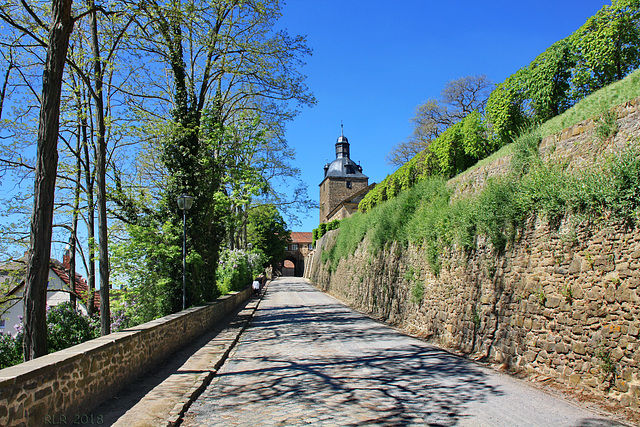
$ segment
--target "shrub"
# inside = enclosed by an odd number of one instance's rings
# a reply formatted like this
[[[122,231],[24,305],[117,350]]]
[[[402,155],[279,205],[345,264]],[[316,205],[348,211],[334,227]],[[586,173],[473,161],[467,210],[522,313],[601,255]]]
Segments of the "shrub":
[[[596,124],[595,131],[597,137],[601,142],[606,140],[612,137],[616,134],[618,130],[617,115],[614,111],[608,110],[600,115],[596,120]]]
[[[239,291],[251,283],[254,278],[262,272],[264,260],[264,255],[256,250],[250,252],[238,249],[232,250],[226,249],[221,252],[218,268],[216,272],[217,278],[217,285],[221,294],[225,294],[232,291]]]
[[[47,336],[49,352],[50,353],[64,349],[98,337],[100,333],[98,322],[92,322],[89,317],[82,314],[79,310],[74,308],[70,302],[64,302],[53,307],[47,308],[47,322],[48,332]]]
[[[327,222],[326,229],[328,231],[338,229],[340,225],[340,220],[336,220],[338,219],[331,221],[328,224]]]
[[[21,363],[23,359],[22,342],[22,334],[15,337],[9,334],[0,333],[0,369],[2,369]]]
[[[411,293],[412,293],[412,300],[415,304],[419,304],[422,300],[424,296],[425,291],[424,284],[419,281],[414,283]]]

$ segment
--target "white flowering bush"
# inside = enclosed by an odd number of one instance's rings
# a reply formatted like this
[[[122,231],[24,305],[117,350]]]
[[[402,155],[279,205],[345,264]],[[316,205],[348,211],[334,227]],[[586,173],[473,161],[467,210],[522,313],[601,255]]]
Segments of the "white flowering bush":
[[[264,258],[264,254],[260,250],[247,251],[239,249],[230,250],[226,249],[221,252],[219,263],[216,274],[218,289],[222,295],[232,291],[237,291],[242,289],[251,283],[263,270]]]

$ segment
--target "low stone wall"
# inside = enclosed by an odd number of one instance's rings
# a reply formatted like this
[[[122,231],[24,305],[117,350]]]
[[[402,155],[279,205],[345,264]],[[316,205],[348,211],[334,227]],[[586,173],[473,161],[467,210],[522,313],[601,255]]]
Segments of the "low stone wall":
[[[204,306],[196,307],[119,332],[98,338],[0,371],[0,426],[33,426],[75,424],[101,424],[100,420],[87,414],[89,410],[110,397],[186,344],[211,328],[240,304],[251,297],[252,291],[250,286],[242,291],[223,296]]]

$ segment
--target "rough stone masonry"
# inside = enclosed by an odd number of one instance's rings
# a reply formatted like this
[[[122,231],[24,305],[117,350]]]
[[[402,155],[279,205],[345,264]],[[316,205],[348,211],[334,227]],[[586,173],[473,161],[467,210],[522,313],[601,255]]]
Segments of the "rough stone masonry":
[[[349,259],[342,259],[333,273],[321,261],[321,252],[334,244],[339,230],[331,231],[319,241],[311,270],[311,280],[323,289],[360,310],[454,351],[485,360],[540,378],[550,378],[578,392],[635,410],[640,409],[640,229],[622,224],[596,224],[573,226],[570,218],[565,218],[559,227],[551,227],[543,218],[531,217],[513,245],[497,255],[489,243],[481,240],[471,253],[452,248],[441,255],[442,267],[438,278],[432,274],[423,249],[413,246],[401,249],[395,244],[375,255],[367,252],[368,243],[366,239]],[[640,97],[613,109],[618,116],[618,134],[606,141],[598,141],[594,134],[594,120],[587,120],[544,139],[539,149],[545,160],[561,160],[570,168],[582,168],[640,138]],[[459,197],[479,191],[488,177],[506,172],[509,162],[503,158],[451,181]],[[412,293],[417,282],[422,284],[425,294],[418,302]]]

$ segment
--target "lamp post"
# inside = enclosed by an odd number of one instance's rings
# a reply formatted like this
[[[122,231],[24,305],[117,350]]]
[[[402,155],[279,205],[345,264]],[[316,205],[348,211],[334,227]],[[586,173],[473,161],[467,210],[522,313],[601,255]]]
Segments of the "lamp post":
[[[186,308],[186,211],[192,207],[193,203],[193,196],[184,193],[178,197],[177,200],[178,207],[183,211],[183,300],[182,309],[185,310]]]

